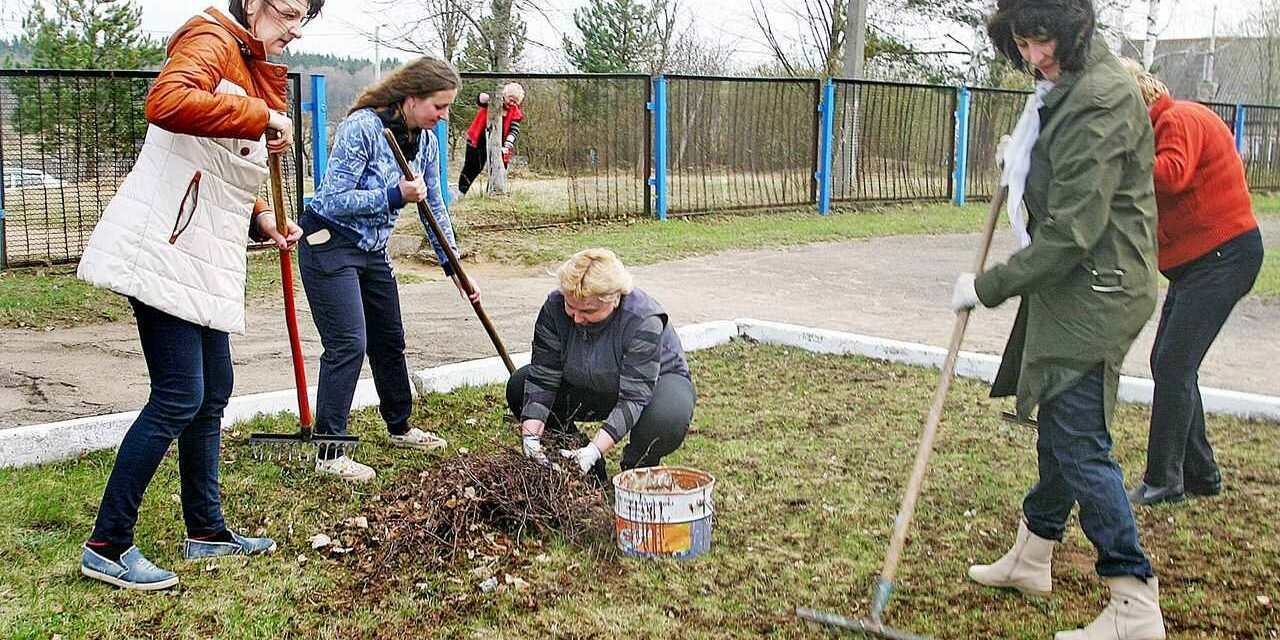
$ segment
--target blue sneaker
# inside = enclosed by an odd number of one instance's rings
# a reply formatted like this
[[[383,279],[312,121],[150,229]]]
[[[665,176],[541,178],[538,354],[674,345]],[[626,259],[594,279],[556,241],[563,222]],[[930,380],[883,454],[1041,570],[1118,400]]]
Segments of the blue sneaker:
[[[226,555],[255,555],[273,553],[277,548],[275,541],[267,537],[251,538],[242,536],[234,532],[229,532],[233,540],[229,542],[221,542],[186,539],[183,546],[183,557],[187,560],[193,560]]]
[[[125,589],[140,590],[157,590],[169,588],[177,584],[180,580],[175,573],[160,568],[147,559],[136,546],[131,546],[121,557],[118,563],[101,556],[85,545],[82,555],[81,571],[82,575]]]

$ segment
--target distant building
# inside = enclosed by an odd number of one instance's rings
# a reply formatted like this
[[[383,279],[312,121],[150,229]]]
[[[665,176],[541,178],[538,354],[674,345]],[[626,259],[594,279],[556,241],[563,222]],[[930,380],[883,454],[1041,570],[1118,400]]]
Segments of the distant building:
[[[1152,70],[1168,85],[1174,97],[1214,102],[1280,105],[1280,38],[1218,37],[1211,74],[1209,68],[1211,41],[1207,38],[1158,40]],[[1121,56],[1140,60],[1143,42],[1139,40],[1129,40],[1121,44]]]

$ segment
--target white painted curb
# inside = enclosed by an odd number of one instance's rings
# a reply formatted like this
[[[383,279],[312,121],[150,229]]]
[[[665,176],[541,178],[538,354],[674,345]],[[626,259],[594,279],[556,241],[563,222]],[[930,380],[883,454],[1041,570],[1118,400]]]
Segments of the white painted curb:
[[[790,346],[820,353],[862,356],[918,366],[940,367],[946,358],[946,349],[861,335],[745,318],[736,320],[740,335],[768,344]],[[1201,387],[1202,403],[1207,413],[1273,421],[1280,421],[1280,397],[1205,387]],[[957,376],[981,379],[989,383],[993,381],[1000,362],[998,356],[962,351],[957,359],[956,372]],[[1153,393],[1153,382],[1149,379],[1122,375],[1120,382],[1119,397],[1120,402],[1150,405]]]
[[[918,366],[941,367],[947,351],[938,347],[746,318],[689,325],[677,329],[685,350],[692,351],[726,344],[739,335],[767,344],[790,346],[820,353],[861,356]],[[88,452],[116,447],[139,412],[128,412],[0,430],[0,468],[26,466],[74,458]],[[414,372],[411,377],[419,393],[447,392],[463,386],[502,383],[508,376],[500,358],[494,357],[439,366]],[[1204,387],[1201,391],[1205,411],[1280,422],[1280,398]],[[224,413],[223,429],[259,414],[296,413],[295,394],[291,389],[234,397]],[[962,351],[957,361],[957,375],[992,381],[999,366],[999,357]],[[1120,400],[1124,402],[1151,404],[1152,381],[1125,376],[1121,379]],[[377,405],[378,397],[371,378],[359,381],[352,405],[353,409]],[[529,363],[529,352],[511,354],[517,367]],[[314,404],[316,388],[309,389]]]
[[[74,458],[89,452],[117,447],[139,411],[118,413],[0,430],[0,468],[27,466]],[[496,357],[453,363],[414,372],[410,377],[419,393],[445,393],[460,387],[504,382],[509,377],[501,359]],[[296,415],[296,393],[292,389],[233,397],[225,411],[222,425],[224,429],[256,415],[285,412]],[[686,349],[691,351],[725,344],[738,335],[737,324],[726,321],[717,321],[677,328]],[[362,379],[357,386],[352,405],[353,409],[376,406],[379,400],[372,379]],[[530,352],[510,354],[516,367],[529,363]],[[317,387],[311,386],[308,394],[314,407]]]

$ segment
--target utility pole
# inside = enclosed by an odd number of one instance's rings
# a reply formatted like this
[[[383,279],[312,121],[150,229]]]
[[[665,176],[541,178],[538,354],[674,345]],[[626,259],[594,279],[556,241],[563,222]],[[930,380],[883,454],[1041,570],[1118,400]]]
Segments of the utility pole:
[[[1158,37],[1158,33],[1157,24],[1160,0],[1149,0],[1147,23],[1146,38],[1144,42],[1142,54],[1142,63],[1145,70],[1150,70],[1155,58],[1155,50]]]
[[[381,77],[380,35],[379,37],[380,25],[375,26],[374,35],[374,71],[375,79],[380,79]]]
[[[1218,6],[1215,4],[1213,8],[1213,17],[1208,55],[1204,59],[1202,78],[1197,91],[1197,99],[1201,101],[1213,100],[1217,95],[1218,87],[1216,81],[1216,27]]]
[[[847,0],[844,69],[844,77],[852,79],[863,78],[865,61],[867,0]]]

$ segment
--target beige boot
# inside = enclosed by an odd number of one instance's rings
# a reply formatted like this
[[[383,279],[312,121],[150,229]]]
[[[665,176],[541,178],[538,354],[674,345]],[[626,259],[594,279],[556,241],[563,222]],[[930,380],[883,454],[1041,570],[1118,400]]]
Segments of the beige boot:
[[[1016,540],[1011,550],[993,564],[987,565],[974,565],[969,568],[968,576],[975,582],[991,587],[1014,588],[1021,592],[1033,595],[1047,595],[1051,593],[1052,584],[1051,571],[1051,560],[1055,541],[1038,537],[1028,530],[1025,519],[1020,522]]]
[[[1153,577],[1146,581],[1130,576],[1106,578],[1110,586],[1111,596],[1110,603],[1098,617],[1085,628],[1055,633],[1055,640],[1165,640],[1166,633],[1158,598],[1158,581]]]

